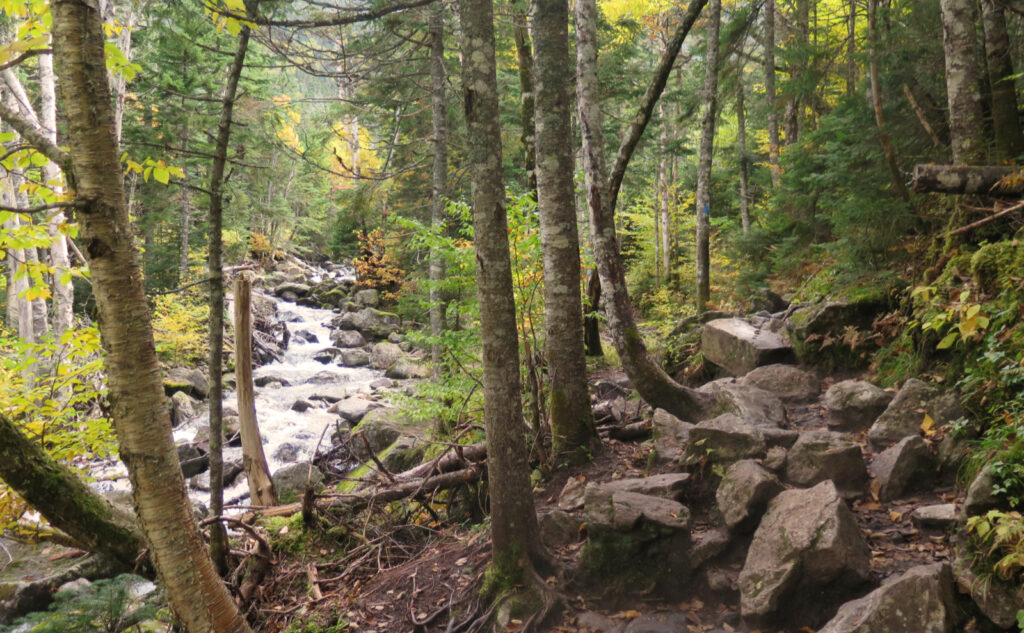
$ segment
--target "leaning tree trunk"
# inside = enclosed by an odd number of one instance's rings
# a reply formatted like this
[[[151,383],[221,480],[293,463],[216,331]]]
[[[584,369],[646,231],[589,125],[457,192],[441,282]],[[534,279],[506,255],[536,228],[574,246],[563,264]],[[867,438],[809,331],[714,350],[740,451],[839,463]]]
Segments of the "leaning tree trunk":
[[[447,132],[446,93],[447,73],[444,62],[444,13],[440,7],[431,12],[429,27],[431,54],[431,104],[433,135],[432,143],[433,159],[431,198],[431,226],[434,234],[440,236],[444,223],[444,198],[446,194],[447,170]],[[440,339],[444,326],[445,317],[440,286],[444,273],[444,263],[439,249],[435,247],[430,251],[429,274],[430,285],[429,296],[430,305],[429,314],[432,339],[431,357],[435,373],[439,371],[442,349]]]
[[[710,296],[710,218],[711,202],[710,198],[711,176],[718,93],[718,68],[719,34],[721,18],[721,0],[710,0],[708,7],[706,57],[706,69],[703,97],[705,111],[702,118],[702,126],[700,150],[698,164],[696,194],[696,305],[698,314],[705,312]]]
[[[575,7],[577,43],[577,98],[583,147],[587,201],[592,241],[604,296],[604,304],[609,330],[625,371],[641,396],[654,407],[664,409],[682,419],[700,417],[707,403],[704,395],[674,382],[650,356],[634,319],[616,234],[614,213],[617,195],[629,161],[650,119],[654,107],[664,88],[683,41],[707,0],[693,0],[668,44],[629,128],[620,145],[611,174],[605,178],[604,142],[601,127],[597,72],[597,8],[595,0],[577,0]]]
[[[568,35],[568,0],[534,0],[531,18],[531,28],[535,50],[537,186],[544,275],[546,346],[550,385],[549,418],[552,436],[552,454],[556,461],[575,451],[579,457],[597,437],[591,410],[584,349],[582,304],[580,288],[581,268],[573,176],[574,170],[570,113],[571,103],[570,90],[565,78],[565,69],[570,66]]]
[[[501,141],[495,59],[492,0],[459,0],[462,35],[464,109],[467,127],[467,162],[470,166],[476,271],[480,311],[480,327],[483,350],[484,418],[486,430],[489,487],[491,502],[493,560],[498,570],[509,570],[527,564],[539,554],[538,528],[529,478],[522,412],[517,329],[508,240],[501,153]]]
[[[251,631],[213,567],[198,531],[179,466],[155,350],[151,321],[124,197],[119,151],[114,134],[112,103],[106,75],[103,32],[99,13],[91,0],[55,0],[51,3],[54,53],[67,126],[67,138],[75,179],[80,235],[91,270],[102,341],[105,348],[111,412],[118,438],[120,456],[126,465],[134,491],[135,506],[170,608],[190,633]]]
[[[947,95],[953,164],[965,165],[984,164],[986,155],[984,125],[979,86],[979,57],[977,51],[975,28],[977,17],[975,0],[941,0]]]
[[[981,0],[981,11],[985,40],[985,50],[989,82],[991,89],[992,116],[995,144],[999,159],[1013,159],[1024,151],[1024,138],[1019,119],[1013,67],[1010,51],[1010,43],[1003,6],[995,0]]]
[[[130,516],[118,512],[102,497],[96,493],[69,469],[52,458],[35,442],[24,436],[10,419],[0,413],[0,478],[56,528],[66,533],[86,550],[107,556],[127,569],[132,569],[140,562],[146,547],[141,533]]]

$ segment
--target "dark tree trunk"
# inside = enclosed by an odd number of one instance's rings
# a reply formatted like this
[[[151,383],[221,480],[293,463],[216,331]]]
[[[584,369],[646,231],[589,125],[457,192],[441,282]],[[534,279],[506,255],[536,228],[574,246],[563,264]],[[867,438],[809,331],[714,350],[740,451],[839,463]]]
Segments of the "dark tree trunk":
[[[447,170],[447,132],[446,93],[447,73],[444,62],[444,11],[440,7],[433,10],[430,16],[429,29],[431,52],[431,82],[432,142],[433,159],[431,197],[431,225],[434,232],[439,234],[444,224],[444,198],[446,194]],[[439,341],[444,327],[444,308],[440,287],[444,272],[444,265],[440,252],[435,247],[430,254],[429,272],[430,288],[429,293],[430,307],[429,312],[431,335],[435,340],[431,347],[431,359],[436,373],[439,369],[443,349]]]
[[[960,165],[984,164],[986,154],[984,125],[979,86],[980,55],[978,55],[975,29],[977,21],[977,8],[975,0],[941,0],[948,109],[953,163]]]
[[[711,177],[718,93],[718,64],[719,36],[721,17],[721,0],[710,0],[708,6],[706,48],[706,64],[703,97],[704,107],[697,175],[696,198],[696,306],[698,314],[705,312],[710,296],[710,223],[711,201],[710,197]]]
[[[773,188],[778,188],[781,173],[780,166],[780,146],[775,79],[775,19],[776,15],[775,0],[766,0],[765,13],[765,30],[764,61],[766,112],[768,129],[769,151],[769,165],[772,184]]]
[[[877,21],[878,0],[868,0],[869,54],[869,71],[872,95],[872,104],[878,129],[878,137],[884,153],[891,180],[893,190],[903,201],[909,201],[910,197],[904,182],[904,178],[899,168],[896,154],[888,133],[882,101],[877,48],[879,39]]]
[[[526,186],[529,191],[537,192],[536,158],[535,113],[536,92],[534,73],[534,63],[531,40],[528,25],[528,9],[523,8],[523,4],[530,5],[529,0],[518,0],[513,3],[513,36],[516,49],[519,71],[520,93],[520,117],[522,128],[521,142],[523,146],[524,158],[524,167],[526,174]]]
[[[985,51],[989,83],[991,90],[993,129],[997,154],[999,159],[1012,159],[1024,152],[1024,138],[1019,119],[1013,67],[1010,51],[1010,44],[1003,7],[995,0],[981,0],[981,13],[985,39]]]

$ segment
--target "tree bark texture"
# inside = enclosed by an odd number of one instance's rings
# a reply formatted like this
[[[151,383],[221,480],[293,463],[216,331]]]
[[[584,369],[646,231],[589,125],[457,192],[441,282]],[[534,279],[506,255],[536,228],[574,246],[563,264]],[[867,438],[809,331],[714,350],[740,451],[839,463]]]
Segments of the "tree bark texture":
[[[750,216],[749,171],[750,162],[747,153],[746,132],[745,88],[742,81],[737,83],[736,107],[737,123],[737,148],[739,175],[739,193],[742,231],[744,235],[749,233],[751,220]]]
[[[610,177],[606,175],[597,74],[597,8],[595,0],[577,0],[575,7],[577,43],[577,100],[583,146],[588,211],[591,235],[609,329],[626,373],[641,396],[654,407],[662,408],[683,419],[692,419],[700,414],[705,402],[700,394],[673,381],[650,356],[634,319],[616,234],[614,213],[618,190],[628,162],[660,96],[683,39],[707,0],[693,0],[666,49],[617,155],[616,168]]]
[[[919,192],[929,192],[951,194],[966,194],[1018,196],[1024,192],[1024,178],[1016,178],[1001,184],[1000,181],[1011,174],[1020,173],[1021,168],[1017,166],[973,166],[924,164],[915,166],[913,174],[913,190]]]
[[[660,142],[661,157],[659,162],[658,185],[660,208],[655,211],[656,217],[660,214],[660,222],[656,221],[656,226],[660,224],[660,231],[656,239],[661,240],[655,251],[660,251],[661,265],[665,283],[669,284],[672,278],[670,201],[671,191],[669,176],[669,166],[670,158],[668,151],[670,135],[675,136],[670,131],[674,122],[666,114],[666,109],[659,102],[659,112],[663,124]]]
[[[893,190],[903,201],[909,201],[910,197],[904,181],[904,177],[900,170],[895,152],[888,131],[882,102],[881,87],[879,78],[878,47],[879,37],[877,21],[878,0],[868,0],[869,58],[869,68],[872,102],[878,134],[879,142],[882,147],[889,173]]]
[[[980,56],[978,55],[975,28],[977,21],[977,9],[975,0],[941,0],[947,95],[953,164],[961,165],[984,164],[986,153],[983,117],[979,85],[980,73]]]
[[[1014,71],[1010,51],[1010,44],[1003,6],[995,0],[981,0],[981,15],[984,32],[986,63],[991,94],[993,129],[997,154],[997,158],[1002,160],[1015,158],[1024,151],[1024,137],[1019,120],[1017,96],[1013,77]]]
[[[459,14],[462,25],[461,42],[463,57],[463,103],[467,127],[467,162],[470,166],[473,225],[483,358],[484,407],[491,506],[493,557],[499,565],[517,562],[525,563],[539,552],[538,529],[530,484],[522,412],[518,341],[505,208],[494,40],[492,0],[459,0]]]
[[[534,0],[531,18],[531,27],[535,51],[537,188],[544,275],[546,345],[550,390],[549,418],[552,436],[552,453],[557,463],[559,457],[588,446],[597,437],[591,410],[584,349],[580,254],[574,188],[574,163],[572,154],[571,105],[570,87],[565,80],[565,69],[570,67],[568,35],[568,0]]]
[[[526,186],[529,191],[537,192],[537,147],[535,114],[536,108],[536,93],[533,48],[528,27],[528,9],[522,8],[522,4],[530,5],[529,0],[514,1],[512,10],[513,34],[519,69],[520,97],[520,116],[522,128],[521,140],[524,154],[524,167],[526,174]]]
[[[698,314],[705,312],[710,296],[710,219],[711,205],[710,192],[718,93],[718,67],[719,35],[721,19],[721,0],[710,0],[708,6],[706,48],[706,63],[703,100],[705,110],[702,117],[700,146],[698,164],[696,194],[696,305]]]
[[[769,150],[769,165],[772,184],[773,188],[778,188],[781,174],[780,161],[780,145],[775,78],[775,21],[776,13],[775,0],[766,0],[765,13],[765,40],[764,61],[766,112],[768,130]]]
[[[67,125],[67,138],[75,177],[80,235],[91,270],[102,341],[105,348],[111,412],[118,438],[120,456],[128,468],[137,512],[170,607],[189,633],[250,631],[215,570],[200,537],[185,490],[175,448],[155,348],[150,316],[125,202],[120,162],[104,56],[104,38],[99,14],[94,3],[86,0],[55,0],[51,3],[54,55]]]
[[[432,141],[433,160],[431,198],[431,225],[435,234],[439,235],[443,227],[448,164],[447,157],[447,130],[446,93],[447,73],[444,62],[444,9],[436,8],[431,13],[429,20],[429,32],[431,51],[431,83]],[[431,357],[434,368],[438,371],[442,353],[442,347],[439,341],[444,327],[444,307],[439,286],[444,274],[444,265],[439,249],[433,248],[430,253],[429,272],[430,289],[429,294],[430,307],[429,312],[431,335],[435,340],[431,348]]]
[[[24,436],[10,419],[0,413],[0,477],[52,525],[66,533],[86,550],[107,556],[128,570],[134,568],[146,546],[142,535],[132,518],[115,510],[106,500],[91,489],[72,471],[52,458],[35,442]]]

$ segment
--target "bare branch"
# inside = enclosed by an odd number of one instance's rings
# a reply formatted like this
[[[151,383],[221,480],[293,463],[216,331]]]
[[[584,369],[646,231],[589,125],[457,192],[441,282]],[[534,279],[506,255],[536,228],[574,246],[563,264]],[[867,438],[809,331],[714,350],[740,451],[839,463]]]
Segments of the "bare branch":
[[[69,173],[70,155],[51,141],[34,125],[4,103],[0,102],[0,119],[9,125],[26,141],[48,158],[61,166],[65,173]]]
[[[26,51],[17,57],[7,62],[0,65],[0,72],[18,65],[29,58],[45,54],[51,54],[53,49],[45,48],[42,49],[33,49]]]
[[[338,15],[332,18],[327,18],[319,20],[275,20],[260,16],[251,16],[226,10],[222,8],[207,4],[206,8],[221,15],[259,26],[271,26],[295,28],[303,29],[346,25],[370,21],[398,12],[431,4],[436,0],[411,0],[409,1],[362,12]]]
[[[0,211],[5,211],[23,214],[34,214],[43,212],[48,210],[60,208],[77,208],[84,205],[80,202],[71,201],[69,202],[58,202],[40,205],[32,207],[24,208],[13,207],[4,205],[0,205]]]

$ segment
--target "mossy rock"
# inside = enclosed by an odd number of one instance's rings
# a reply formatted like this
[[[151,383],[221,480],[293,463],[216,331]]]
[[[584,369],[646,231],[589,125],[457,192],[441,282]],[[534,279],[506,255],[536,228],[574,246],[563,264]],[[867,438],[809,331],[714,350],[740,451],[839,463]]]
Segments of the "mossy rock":
[[[1024,251],[1016,240],[984,245],[971,255],[969,263],[972,276],[982,290],[990,294],[995,294],[1003,290],[1013,289],[1016,285],[1012,280],[1024,277]]]

